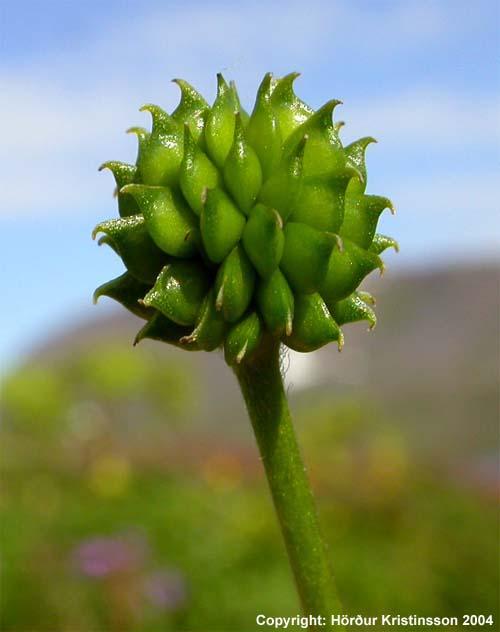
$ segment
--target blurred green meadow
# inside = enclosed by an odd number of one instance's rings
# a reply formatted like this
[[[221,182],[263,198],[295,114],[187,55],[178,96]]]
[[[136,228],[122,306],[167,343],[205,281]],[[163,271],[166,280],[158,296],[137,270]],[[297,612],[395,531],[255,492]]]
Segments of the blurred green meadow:
[[[279,616],[299,614],[299,606],[256,449],[232,376],[215,354],[190,354],[147,342],[133,349],[127,342],[137,322],[117,316],[75,328],[45,346],[7,376],[2,386],[1,463],[1,631],[72,632],[246,631],[258,629],[254,618],[260,613]],[[387,613],[433,616],[498,613],[497,483],[491,453],[491,388],[481,385],[472,394],[460,388],[452,393],[466,408],[473,402],[467,425],[475,424],[480,437],[466,446],[460,418],[440,419],[433,390],[422,392],[413,378],[413,394],[401,386],[406,363],[393,368],[394,387],[384,399],[366,386],[343,386],[328,380],[290,389],[297,430],[318,501],[320,514],[346,612],[371,616]],[[322,365],[342,367],[342,355],[323,356]],[[384,300],[389,309],[399,290],[395,284]],[[360,327],[359,341],[370,338]],[[381,338],[394,334],[381,327]],[[414,440],[423,433],[427,441]]]

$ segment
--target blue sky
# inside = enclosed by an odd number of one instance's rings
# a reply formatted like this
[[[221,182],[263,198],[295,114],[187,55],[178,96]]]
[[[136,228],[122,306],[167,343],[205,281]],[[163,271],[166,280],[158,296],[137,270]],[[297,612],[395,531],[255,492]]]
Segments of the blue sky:
[[[3,141],[0,147],[0,250],[3,260],[4,306],[0,313],[0,354],[4,370],[59,327],[110,309],[104,302],[93,308],[90,297],[94,287],[122,271],[116,257],[90,240],[91,229],[98,221],[115,216],[110,174],[97,174],[97,166],[107,159],[135,160],[135,139],[122,133],[132,125],[150,123],[137,109],[146,102],[155,102],[168,109],[175,107],[179,89],[168,80],[180,76],[194,84],[211,101],[215,95],[215,74],[219,71],[236,80],[245,106],[251,110],[255,89],[266,70],[281,75],[296,69],[302,73],[295,86],[300,96],[315,108],[332,97],[344,100],[335,117],[346,121],[342,137],[348,142],[362,135],[374,135],[380,143],[369,148],[369,192],[391,196],[399,214],[382,218],[381,229],[400,239],[402,253],[387,256],[388,270],[491,258],[498,249],[498,208],[496,188],[498,149],[498,10],[496,1],[382,0],[235,3],[227,2],[85,1],[3,1],[0,10],[0,107]]]

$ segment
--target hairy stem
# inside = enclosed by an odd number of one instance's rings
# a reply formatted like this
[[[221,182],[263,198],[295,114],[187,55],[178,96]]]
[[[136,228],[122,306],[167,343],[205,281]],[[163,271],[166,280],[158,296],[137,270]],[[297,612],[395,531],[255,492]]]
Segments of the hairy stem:
[[[279,363],[279,344],[269,339],[261,347],[257,356],[251,361],[238,366],[235,370],[253,427],[293,571],[303,609],[306,614],[326,616],[328,625],[330,614],[341,614],[341,605],[337,596],[332,572],[320,530],[314,500],[293,429]]]

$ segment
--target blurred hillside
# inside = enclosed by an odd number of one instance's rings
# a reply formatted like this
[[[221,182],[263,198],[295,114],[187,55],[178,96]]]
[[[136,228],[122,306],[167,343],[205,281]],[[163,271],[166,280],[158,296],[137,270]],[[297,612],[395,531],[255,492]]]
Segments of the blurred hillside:
[[[367,398],[382,409],[410,434],[413,446],[431,452],[437,448],[440,458],[444,453],[457,457],[489,451],[495,444],[497,433],[499,327],[498,322],[500,300],[498,267],[486,264],[482,266],[445,268],[393,277],[388,273],[382,280],[373,275],[367,286],[377,297],[376,309],[379,325],[367,334],[365,322],[345,326],[346,345],[340,355],[333,344],[313,354],[290,353],[284,363],[291,396],[297,400],[326,393],[339,397]],[[219,354],[187,354],[174,348],[145,340],[140,344],[152,352],[190,366],[199,376],[203,385],[196,422],[203,426],[208,418],[217,420],[232,433],[240,434],[239,424],[230,423],[242,415],[241,397],[231,374],[226,368]],[[132,341],[142,322],[119,307],[111,317],[101,318],[96,307],[96,318],[90,322],[78,323],[61,332],[58,338],[46,341],[34,354],[33,361],[42,363],[56,362],[87,349],[114,342],[125,347]]]
[[[297,614],[297,600],[251,432],[234,379],[219,354],[189,353],[146,340],[134,349],[130,344],[141,322],[121,311],[103,319],[97,307],[95,320],[73,324],[56,339],[47,340],[2,385],[0,438],[2,443],[0,513],[1,630],[7,632],[148,632],[171,631],[240,632],[255,630],[255,614]],[[498,285],[494,266],[472,269],[458,268],[384,279],[370,281],[377,299],[378,327],[369,335],[364,324],[345,326],[346,346],[340,355],[332,346],[314,354],[293,354],[283,359],[297,427],[346,610],[350,613],[448,615],[476,612],[498,614],[498,415],[497,411]]]

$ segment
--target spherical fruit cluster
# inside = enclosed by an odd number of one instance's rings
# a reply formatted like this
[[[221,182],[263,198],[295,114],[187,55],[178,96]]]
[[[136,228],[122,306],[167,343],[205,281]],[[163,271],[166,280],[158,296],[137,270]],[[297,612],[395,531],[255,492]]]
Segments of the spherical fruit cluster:
[[[393,206],[388,198],[366,194],[365,149],[374,139],[365,137],[343,148],[338,134],[341,123],[332,122],[332,111],[339,101],[331,100],[315,112],[292,91],[296,72],[276,80],[268,73],[261,83],[251,117],[241,108],[236,89],[219,74],[217,96],[212,107],[184,80],[175,80],[181,90],[181,101],[171,116],[154,104],[142,107],[152,115],[152,132],[132,127],[139,144],[136,165],[108,161],[101,168],[110,169],[115,177],[120,218],[100,223],[93,231],[123,259],[127,272],[97,289],[94,297],[110,296],[147,321],[135,341],[150,337],[191,350],[213,350],[223,345],[228,364],[239,363],[253,354],[264,336],[273,336],[297,351],[312,351],[334,340],[342,347],[342,324],[365,319],[374,327],[376,320],[369,293],[356,291],[362,279],[376,268],[383,269],[380,253],[388,247],[398,248],[394,239],[375,233],[380,212]]]

